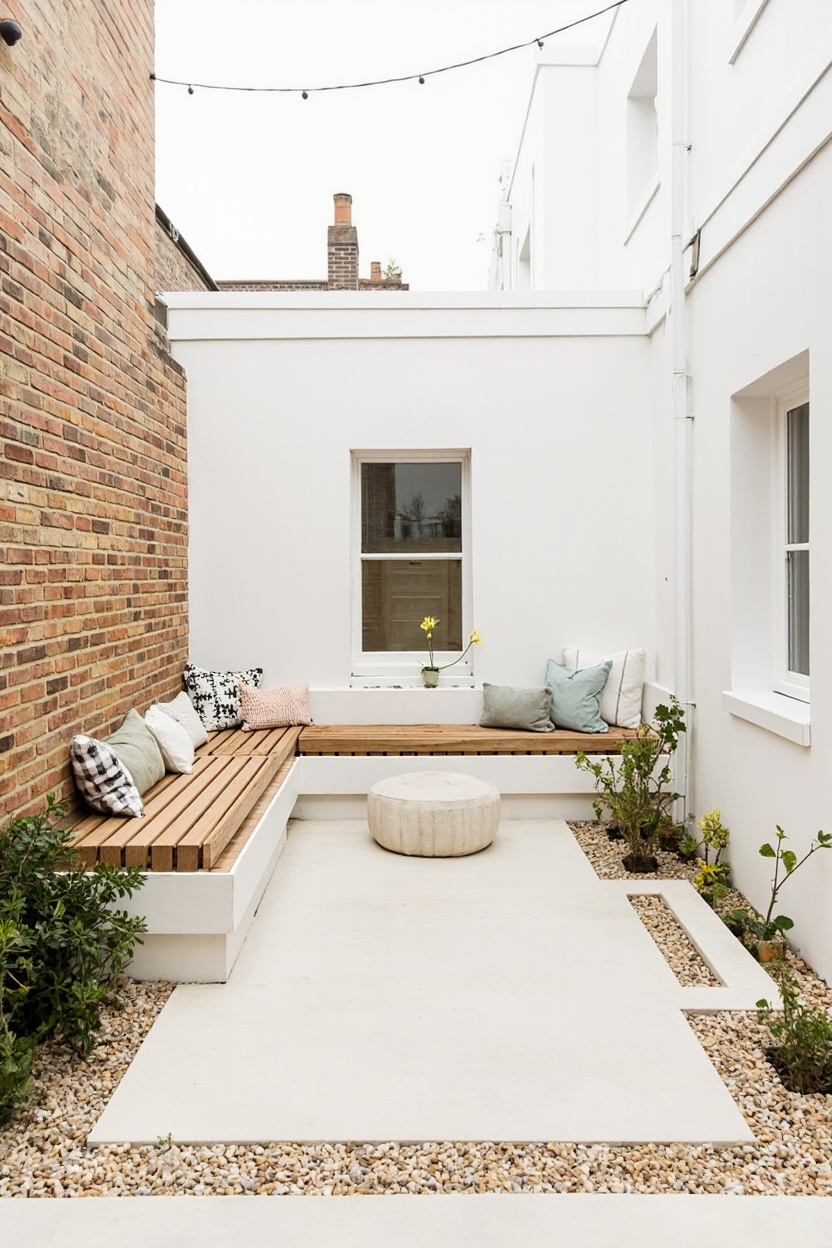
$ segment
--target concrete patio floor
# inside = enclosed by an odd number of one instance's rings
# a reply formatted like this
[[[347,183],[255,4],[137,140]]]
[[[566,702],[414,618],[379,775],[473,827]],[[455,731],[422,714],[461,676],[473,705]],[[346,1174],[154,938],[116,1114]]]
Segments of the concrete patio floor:
[[[443,1196],[434,1197],[329,1197],[107,1198],[65,1201],[41,1200],[0,1202],[0,1242],[7,1248],[147,1248],[149,1243],[171,1248],[366,1248],[578,1248],[718,1248],[827,1248],[832,1241],[832,1202],[810,1197],[551,1195]]]
[[[90,1143],[154,1142],[169,1131],[176,1142],[501,1140],[743,1142],[753,1136],[680,1011],[678,983],[621,890],[600,882],[563,821],[504,822],[492,848],[464,859],[409,859],[380,849],[359,820],[291,823],[288,842],[229,984],[177,987],[90,1136]]]

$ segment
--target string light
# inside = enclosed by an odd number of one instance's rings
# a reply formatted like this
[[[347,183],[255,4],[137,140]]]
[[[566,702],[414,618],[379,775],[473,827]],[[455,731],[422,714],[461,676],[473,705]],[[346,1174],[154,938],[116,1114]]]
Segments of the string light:
[[[325,85],[307,88],[291,87],[259,87],[224,85],[213,83],[195,83],[159,77],[155,72],[150,72],[150,80],[168,85],[187,86],[189,94],[193,94],[196,87],[207,90],[258,93],[299,94],[305,101],[311,93],[360,89],[376,86],[384,86],[413,81],[423,85],[428,77],[465,68],[536,45],[542,49],[544,41],[619,8],[630,0],[615,0],[605,7],[544,34],[524,42],[460,62],[417,73],[370,81]]]

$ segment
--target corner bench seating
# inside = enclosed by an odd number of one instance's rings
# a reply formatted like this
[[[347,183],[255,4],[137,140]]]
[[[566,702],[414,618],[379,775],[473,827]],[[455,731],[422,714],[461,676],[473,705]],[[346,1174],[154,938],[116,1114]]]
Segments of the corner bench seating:
[[[551,796],[574,786],[574,755],[578,748],[593,754],[616,754],[619,741],[635,734],[616,727],[606,734],[540,733],[443,724],[365,725],[340,724],[247,732],[235,729],[213,733],[197,753],[192,775],[168,775],[144,795],[146,814],[142,819],[80,813],[73,827],[74,840],[87,864],[138,865],[147,871],[144,888],[121,904],[131,913],[146,916],[148,931],[128,971],[137,979],[167,979],[176,982],[225,982],[285,844],[288,819],[314,817],[319,794],[324,796],[325,817],[361,817],[369,785],[383,775],[420,766],[420,758],[433,757],[432,767],[461,770],[460,756],[469,758],[464,770],[491,775],[504,794],[526,794],[546,802],[547,818],[551,810]],[[588,790],[579,789],[579,800],[588,801]],[[562,799],[573,810],[574,796]]]

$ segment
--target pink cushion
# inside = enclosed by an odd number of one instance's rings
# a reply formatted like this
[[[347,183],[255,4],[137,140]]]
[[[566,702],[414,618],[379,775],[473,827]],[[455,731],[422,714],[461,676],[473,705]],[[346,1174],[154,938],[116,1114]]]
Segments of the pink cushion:
[[[240,682],[239,687],[244,731],[295,725],[310,725],[312,720],[309,714],[308,699],[308,684],[298,684],[262,690]]]

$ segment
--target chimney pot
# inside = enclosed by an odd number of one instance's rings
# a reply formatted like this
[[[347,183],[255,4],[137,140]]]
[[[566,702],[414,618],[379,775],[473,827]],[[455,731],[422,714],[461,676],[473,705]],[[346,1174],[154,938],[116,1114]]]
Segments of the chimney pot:
[[[370,268],[370,278],[371,282],[381,282],[382,280],[381,265],[379,261],[372,261]]]
[[[335,193],[334,198],[335,213],[334,218],[335,224],[351,225],[351,208],[352,198],[350,194],[344,193]]]

